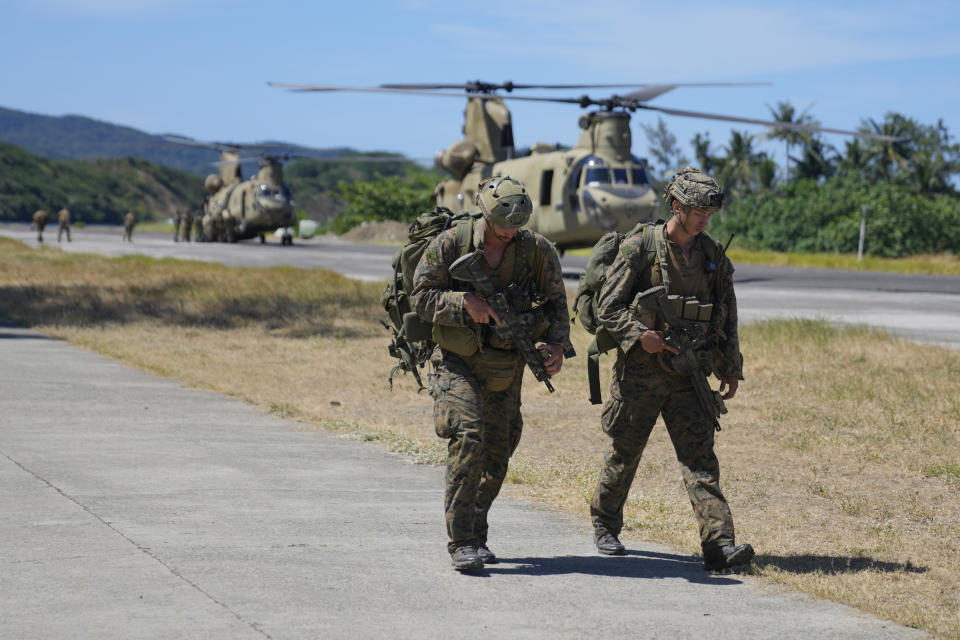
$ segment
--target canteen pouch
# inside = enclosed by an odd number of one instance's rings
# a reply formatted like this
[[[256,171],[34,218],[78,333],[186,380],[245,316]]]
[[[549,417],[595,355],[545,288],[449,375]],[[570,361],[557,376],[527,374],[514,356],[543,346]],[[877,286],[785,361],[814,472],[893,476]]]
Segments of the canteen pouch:
[[[477,333],[469,327],[435,324],[432,329],[432,338],[441,348],[465,358],[474,355],[479,349]]]

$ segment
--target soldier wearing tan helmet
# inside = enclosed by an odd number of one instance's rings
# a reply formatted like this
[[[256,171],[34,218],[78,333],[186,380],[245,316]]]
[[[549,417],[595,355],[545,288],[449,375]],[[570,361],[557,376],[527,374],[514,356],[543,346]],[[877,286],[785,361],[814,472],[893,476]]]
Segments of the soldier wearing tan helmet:
[[[490,327],[501,322],[491,305],[468,284],[451,278],[450,267],[458,259],[474,250],[482,252],[482,267],[498,292],[506,292],[516,312],[532,314],[529,325],[536,328],[529,337],[539,344],[548,376],[560,371],[565,352],[572,349],[569,339],[569,315],[559,258],[551,243],[537,233],[521,229],[531,215],[532,203],[522,183],[508,177],[495,177],[480,183],[476,199],[483,216],[466,220],[438,234],[425,249],[413,279],[412,305],[421,318],[433,323],[433,339],[438,345],[430,361],[436,373],[430,376],[429,389],[435,403],[435,428],[437,435],[448,440],[445,509],[449,553],[456,570],[474,570],[497,560],[487,546],[488,530],[487,515],[506,475],[509,459],[519,442],[522,428],[520,393],[525,364],[515,344],[500,338]]]
[[[688,166],[671,179],[664,192],[664,200],[673,217],[625,239],[597,299],[598,319],[619,344],[610,395],[602,410],[601,428],[612,439],[590,507],[598,552],[611,556],[626,552],[618,537],[623,525],[624,504],[646,444],[658,417],[662,416],[674,447],[699,528],[705,568],[712,571],[749,563],[755,553],[750,545],[735,543],[733,519],[719,482],[719,464],[714,452],[714,434],[720,423],[704,409],[690,376],[678,373],[669,363],[678,350],[665,339],[665,318],[638,305],[639,294],[663,284],[681,318],[705,337],[695,354],[704,369],[695,373],[704,376],[712,372],[720,381],[719,391],[724,399],[733,399],[742,376],[742,357],[739,351],[736,302],[732,279],[733,268],[722,246],[705,232],[712,214],[722,206],[723,192],[713,178]]]

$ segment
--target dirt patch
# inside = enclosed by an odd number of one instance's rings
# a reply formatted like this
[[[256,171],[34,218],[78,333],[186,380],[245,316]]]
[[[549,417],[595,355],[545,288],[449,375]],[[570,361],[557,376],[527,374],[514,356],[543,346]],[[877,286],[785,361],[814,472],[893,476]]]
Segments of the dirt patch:
[[[341,239],[353,242],[365,242],[389,244],[402,244],[408,239],[409,223],[393,221],[379,221],[377,222],[365,222],[342,235]]]

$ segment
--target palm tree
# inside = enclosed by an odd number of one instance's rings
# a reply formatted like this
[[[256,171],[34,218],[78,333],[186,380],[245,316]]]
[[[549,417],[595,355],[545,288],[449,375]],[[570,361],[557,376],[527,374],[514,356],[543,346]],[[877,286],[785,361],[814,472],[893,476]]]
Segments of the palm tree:
[[[698,168],[705,173],[712,175],[715,169],[718,168],[719,159],[711,155],[710,150],[710,142],[708,133],[697,133],[690,142],[693,147]]]
[[[839,159],[837,167],[840,172],[853,173],[862,176],[866,175],[869,162],[867,151],[859,138],[855,138],[845,142],[845,151]]]
[[[794,158],[795,164],[795,179],[807,178],[817,179],[831,177],[836,171],[837,154],[834,148],[817,136],[809,136],[803,147],[803,155],[799,158]]]
[[[783,140],[785,144],[785,181],[790,181],[790,147],[806,143],[810,136],[809,132],[787,128],[772,127],[766,135],[767,139]],[[809,107],[798,115],[795,108],[789,101],[782,101],[777,103],[776,109],[767,105],[774,120],[780,122],[791,124],[799,124],[820,125],[808,112]]]
[[[723,166],[719,173],[719,180],[724,187],[725,191],[734,197],[738,197],[751,191],[756,181],[757,173],[757,168],[766,156],[764,154],[755,152],[753,148],[755,137],[749,133],[732,130],[730,141],[725,149],[726,157],[723,161]]]
[[[890,181],[895,177],[897,173],[905,169],[916,150],[916,140],[918,133],[918,124],[899,113],[887,113],[883,122],[878,124],[874,119],[869,119],[861,125],[860,130],[872,133],[895,137],[897,141],[883,141],[870,139],[865,142],[866,156],[875,173],[875,177]]]

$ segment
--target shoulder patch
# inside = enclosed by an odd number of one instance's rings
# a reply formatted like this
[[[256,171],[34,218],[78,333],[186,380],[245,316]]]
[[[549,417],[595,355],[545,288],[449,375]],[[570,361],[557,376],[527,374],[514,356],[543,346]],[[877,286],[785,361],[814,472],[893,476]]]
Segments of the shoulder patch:
[[[629,243],[623,243],[620,248],[620,252],[625,256],[629,257],[632,252],[633,254],[634,250]]]

